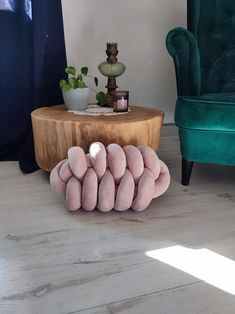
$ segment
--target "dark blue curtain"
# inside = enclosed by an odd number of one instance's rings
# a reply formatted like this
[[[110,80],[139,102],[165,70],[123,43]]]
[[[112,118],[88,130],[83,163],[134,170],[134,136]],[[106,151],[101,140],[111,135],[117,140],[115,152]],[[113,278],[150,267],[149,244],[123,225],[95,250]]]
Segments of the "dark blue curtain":
[[[66,65],[66,60],[62,14],[61,0],[0,0],[0,114],[0,160],[19,160],[20,169],[24,172],[30,172],[34,171],[38,168],[35,159],[30,115],[33,110],[39,107],[48,106],[62,103],[62,97],[58,82],[64,75],[64,69]]]

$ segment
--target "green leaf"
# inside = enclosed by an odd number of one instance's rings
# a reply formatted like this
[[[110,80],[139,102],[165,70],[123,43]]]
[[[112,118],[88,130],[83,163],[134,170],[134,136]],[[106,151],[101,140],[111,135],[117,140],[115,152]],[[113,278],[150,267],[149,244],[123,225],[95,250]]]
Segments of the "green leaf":
[[[81,70],[81,74],[85,75],[86,76],[88,72],[88,67],[86,66],[84,67],[82,67]]]
[[[79,83],[78,79],[74,78],[70,78],[68,81],[71,88],[75,89],[79,87]]]
[[[71,66],[70,66],[65,68],[65,72],[68,74],[74,75],[75,77],[76,71],[75,67]]]
[[[96,77],[94,77],[94,82],[97,87],[98,85],[98,78]]]
[[[70,87],[69,83],[67,83],[63,86],[63,90],[66,91],[70,90],[71,89],[71,85]]]
[[[66,84],[66,80],[60,80],[60,83],[59,81],[60,88],[64,88],[62,87]]]
[[[78,79],[74,79],[74,89],[79,88],[79,80]]]
[[[106,94],[103,92],[98,92],[96,95],[96,99],[98,102],[99,103],[103,103],[106,99]]]
[[[87,87],[84,81],[80,81],[78,82],[79,88],[86,88]]]

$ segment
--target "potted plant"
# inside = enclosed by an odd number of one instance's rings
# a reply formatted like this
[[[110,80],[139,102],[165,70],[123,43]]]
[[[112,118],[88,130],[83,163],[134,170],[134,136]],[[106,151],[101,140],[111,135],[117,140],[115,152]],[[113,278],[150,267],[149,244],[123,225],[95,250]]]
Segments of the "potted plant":
[[[95,91],[96,95],[96,99],[98,103],[104,102],[106,97],[105,93],[101,91],[99,92],[90,86],[87,85],[84,80],[85,77],[89,77],[93,79],[95,86],[98,86],[98,78],[89,74],[88,73],[88,66],[81,67],[79,74],[77,70],[74,66],[69,66],[65,68],[65,72],[68,76],[67,80],[63,79],[60,82],[60,87],[61,87],[65,105],[68,110],[79,110],[86,109],[88,102],[89,90]]]

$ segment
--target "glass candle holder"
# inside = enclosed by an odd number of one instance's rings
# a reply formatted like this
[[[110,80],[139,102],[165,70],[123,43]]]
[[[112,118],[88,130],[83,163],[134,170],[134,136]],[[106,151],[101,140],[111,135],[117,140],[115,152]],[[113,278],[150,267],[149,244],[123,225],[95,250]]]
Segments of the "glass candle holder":
[[[114,112],[124,112],[128,111],[129,101],[129,91],[119,90],[112,92],[113,102],[113,108]]]

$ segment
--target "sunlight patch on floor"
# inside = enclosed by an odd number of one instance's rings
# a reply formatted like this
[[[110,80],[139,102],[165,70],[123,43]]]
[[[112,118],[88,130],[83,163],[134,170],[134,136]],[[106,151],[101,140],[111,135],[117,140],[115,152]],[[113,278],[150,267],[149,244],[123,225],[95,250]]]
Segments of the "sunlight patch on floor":
[[[146,252],[147,256],[157,260],[165,263],[189,274],[200,279],[209,284],[231,294],[235,295],[235,262],[232,260],[205,248],[201,249],[192,249],[177,245],[170,247]]]

